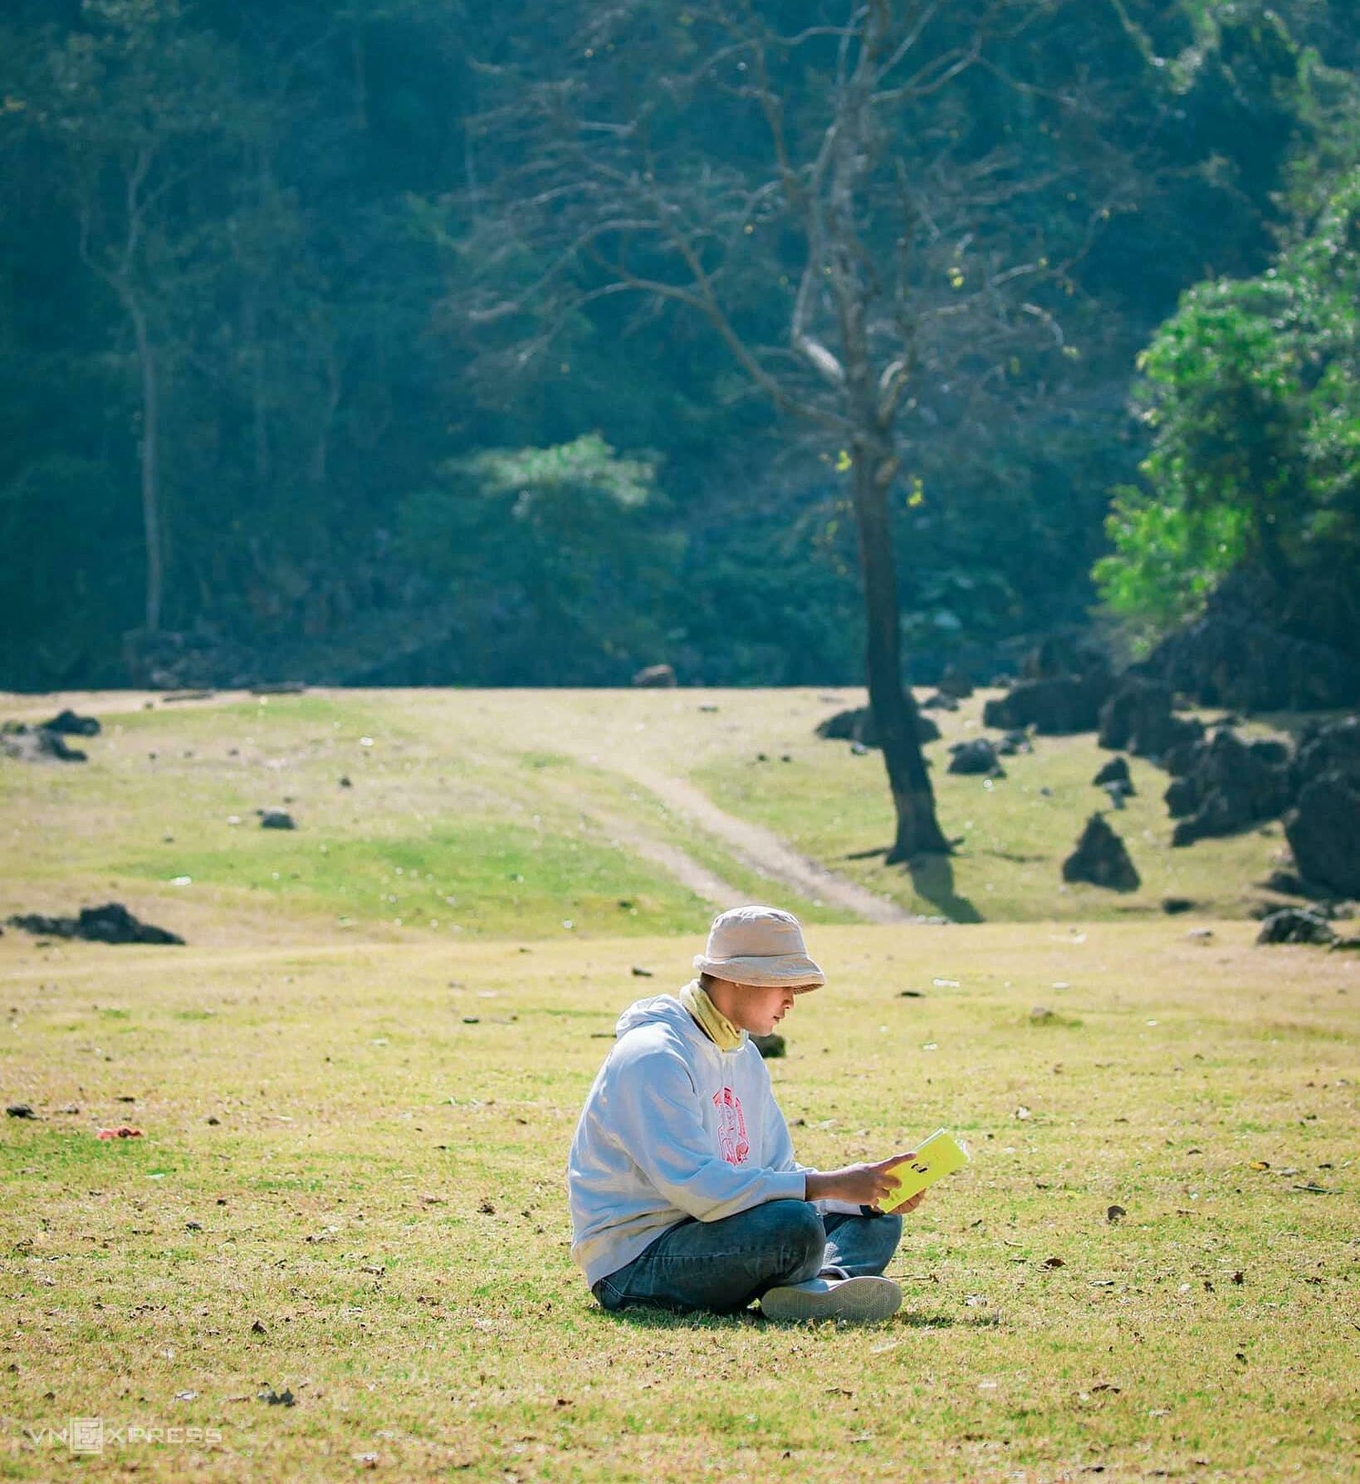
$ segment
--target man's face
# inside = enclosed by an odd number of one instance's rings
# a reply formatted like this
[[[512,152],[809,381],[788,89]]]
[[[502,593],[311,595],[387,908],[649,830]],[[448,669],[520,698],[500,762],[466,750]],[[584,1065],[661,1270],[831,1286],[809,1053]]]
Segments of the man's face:
[[[753,1035],[769,1035],[793,1005],[795,997],[793,988],[785,986],[767,986],[735,985],[733,999],[736,1013],[730,1013],[729,1018]]]

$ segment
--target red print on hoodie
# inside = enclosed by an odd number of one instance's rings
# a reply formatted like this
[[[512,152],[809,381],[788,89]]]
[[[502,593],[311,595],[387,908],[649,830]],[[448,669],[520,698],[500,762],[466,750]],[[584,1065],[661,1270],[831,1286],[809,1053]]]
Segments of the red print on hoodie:
[[[721,1157],[728,1163],[736,1167],[746,1162],[750,1149],[740,1100],[730,1088],[725,1087],[713,1095],[713,1101],[719,1112],[718,1133]]]

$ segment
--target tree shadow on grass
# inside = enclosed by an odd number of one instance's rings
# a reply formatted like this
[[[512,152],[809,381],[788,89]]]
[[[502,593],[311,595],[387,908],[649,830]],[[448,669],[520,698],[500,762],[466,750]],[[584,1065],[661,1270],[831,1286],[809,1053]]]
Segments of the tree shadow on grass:
[[[968,898],[958,895],[955,889],[954,875],[950,856],[942,854],[930,854],[915,857],[906,864],[916,893],[938,908],[942,914],[954,923],[979,923],[984,920],[977,908]]]

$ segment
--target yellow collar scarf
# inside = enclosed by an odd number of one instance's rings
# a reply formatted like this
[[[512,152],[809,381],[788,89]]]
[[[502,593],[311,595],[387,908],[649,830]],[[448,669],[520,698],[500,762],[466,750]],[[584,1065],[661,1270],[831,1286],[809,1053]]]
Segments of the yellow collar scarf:
[[[726,1052],[735,1050],[742,1045],[746,1033],[736,1028],[716,1007],[704,989],[694,980],[680,990],[678,996],[680,1002],[702,1029],[721,1051]]]

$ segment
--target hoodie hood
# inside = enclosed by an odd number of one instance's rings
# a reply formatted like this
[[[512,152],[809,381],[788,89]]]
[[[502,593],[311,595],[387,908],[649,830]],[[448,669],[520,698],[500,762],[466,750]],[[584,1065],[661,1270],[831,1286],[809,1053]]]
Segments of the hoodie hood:
[[[621,1015],[616,1025],[615,1036],[620,1040],[631,1031],[646,1025],[664,1025],[688,1041],[716,1050],[708,1037],[674,995],[662,994],[634,1002]],[[747,1038],[743,1031],[743,1044]]]

